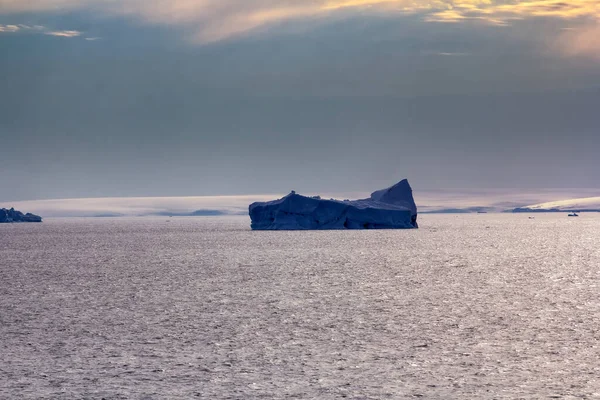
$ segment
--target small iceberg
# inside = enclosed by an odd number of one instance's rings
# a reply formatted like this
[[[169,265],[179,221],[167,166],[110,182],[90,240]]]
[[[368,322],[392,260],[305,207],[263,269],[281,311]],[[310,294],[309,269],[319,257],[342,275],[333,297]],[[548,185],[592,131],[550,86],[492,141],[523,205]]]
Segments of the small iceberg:
[[[37,215],[29,213],[25,214],[12,208],[11,209],[1,208],[0,211],[0,223],[7,223],[30,222],[42,222],[42,218]]]
[[[339,229],[411,229],[418,228],[417,221],[417,209],[409,182],[405,179],[390,187],[373,192],[369,198],[356,200],[324,200],[318,196],[310,197],[297,194],[293,191],[283,198],[267,202],[259,202],[249,205],[249,212],[252,230],[316,230]]]

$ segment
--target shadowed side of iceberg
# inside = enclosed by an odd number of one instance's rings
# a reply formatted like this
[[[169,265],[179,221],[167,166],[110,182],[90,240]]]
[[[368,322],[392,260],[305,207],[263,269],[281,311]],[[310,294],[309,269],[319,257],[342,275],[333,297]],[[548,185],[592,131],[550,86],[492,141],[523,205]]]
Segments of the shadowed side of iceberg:
[[[282,198],[274,201],[253,203],[249,207],[252,230],[314,230],[337,229],[406,229],[417,228],[417,209],[412,196],[412,190],[409,183],[405,180],[389,188],[371,194],[371,198],[351,201],[325,200],[318,197],[309,197],[300,195],[293,192]]]

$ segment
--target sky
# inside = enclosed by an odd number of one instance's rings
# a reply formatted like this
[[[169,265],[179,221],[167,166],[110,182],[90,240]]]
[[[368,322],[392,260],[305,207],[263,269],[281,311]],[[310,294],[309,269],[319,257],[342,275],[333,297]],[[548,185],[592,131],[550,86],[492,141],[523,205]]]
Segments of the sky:
[[[573,198],[600,188],[600,112],[600,2],[594,0],[39,0],[0,0],[0,173],[0,202],[65,198],[254,195],[270,193],[344,193],[369,192],[408,178],[415,192],[499,190],[517,194],[556,189]]]

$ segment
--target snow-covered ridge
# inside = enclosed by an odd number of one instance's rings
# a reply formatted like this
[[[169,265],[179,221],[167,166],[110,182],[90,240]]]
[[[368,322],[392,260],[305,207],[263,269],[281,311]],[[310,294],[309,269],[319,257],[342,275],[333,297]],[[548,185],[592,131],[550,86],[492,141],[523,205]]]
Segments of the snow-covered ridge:
[[[586,198],[579,198],[556,201],[541,203],[518,208],[513,211],[517,212],[539,212],[550,211],[548,212],[557,211],[600,211],[600,197],[588,197]]]
[[[369,199],[349,200],[322,199],[318,196],[310,197],[297,194],[293,191],[283,198],[266,202],[257,202],[250,205],[249,210],[252,230],[300,230],[323,229],[406,229],[417,228],[417,209],[409,183],[406,179],[389,188],[373,192]]]
[[[62,199],[0,202],[0,207],[24,209],[45,217],[117,217],[171,215],[175,216],[192,215],[246,215],[248,202],[263,201],[273,197],[275,195],[241,195],[239,196],[205,196],[183,197],[138,197]]]

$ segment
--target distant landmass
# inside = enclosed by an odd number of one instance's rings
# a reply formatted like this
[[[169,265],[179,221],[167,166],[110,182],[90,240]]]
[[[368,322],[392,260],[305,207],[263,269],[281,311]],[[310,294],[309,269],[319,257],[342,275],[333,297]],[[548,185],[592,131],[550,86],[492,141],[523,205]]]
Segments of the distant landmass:
[[[520,207],[513,209],[512,212],[517,213],[541,213],[564,212],[600,212],[600,197],[589,197],[587,198],[580,198],[556,201]]]
[[[501,212],[496,208],[492,207],[476,206],[477,207],[457,208],[443,208],[434,210],[422,211],[419,213],[424,214],[458,214],[481,213],[486,213]]]
[[[29,213],[23,214],[22,212],[18,211],[13,208],[7,209],[3,207],[0,211],[0,223],[8,223],[31,222],[42,222],[42,218],[37,215]]]
[[[207,209],[205,210],[197,210],[190,212],[169,212],[167,211],[154,213],[149,215],[162,216],[180,217],[197,216],[215,216],[238,215],[245,215],[245,213],[242,214],[238,213],[234,213],[226,211],[220,210]]]
[[[171,216],[191,217],[226,215],[247,215],[248,204],[254,201],[264,201],[274,197],[271,195],[240,195],[236,196],[209,196],[175,197],[136,197],[102,198],[62,199],[32,200],[9,203],[0,203],[0,207],[27,210],[45,217],[109,217],[114,218],[118,217]]]
[[[267,202],[272,199],[283,198],[283,193],[273,194],[225,196],[165,197],[59,199],[0,202],[0,221],[5,222],[39,221],[37,214],[46,217],[142,217],[146,216],[167,217],[196,217],[207,216],[212,217],[232,215],[248,215],[248,204],[255,202]],[[448,214],[515,213],[600,212],[600,188],[596,189],[528,192],[523,193],[498,191],[488,193],[449,191],[419,191],[417,199],[420,214]],[[322,200],[331,198],[372,200],[366,192],[332,192],[324,195]],[[10,214],[11,209],[31,211],[35,214]],[[347,205],[352,205],[353,201],[341,203]],[[309,198],[316,200],[312,192]],[[570,199],[557,201],[554,199]]]
[[[556,213],[579,212],[600,212],[600,208],[598,209],[579,209],[581,208],[565,209],[556,208],[550,209],[535,209],[524,207],[520,208],[516,208],[511,212],[516,213]]]
[[[565,209],[556,208],[550,209],[533,209],[524,207],[522,208],[516,208],[511,212],[516,213],[554,213],[577,212],[600,212],[600,208],[596,209],[583,209],[579,208]]]

